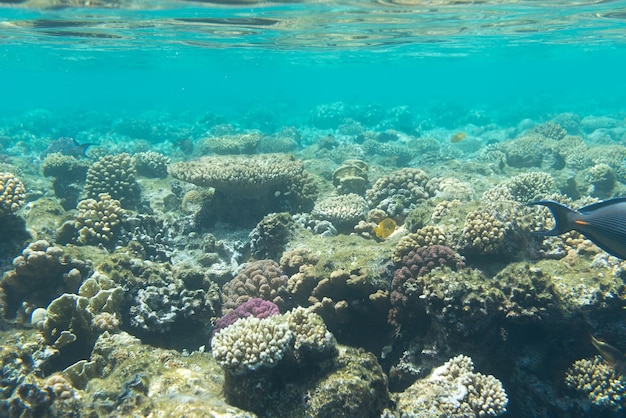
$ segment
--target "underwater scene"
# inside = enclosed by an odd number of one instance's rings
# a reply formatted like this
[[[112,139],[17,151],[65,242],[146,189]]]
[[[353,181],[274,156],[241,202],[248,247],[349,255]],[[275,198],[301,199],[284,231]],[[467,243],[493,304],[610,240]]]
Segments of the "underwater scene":
[[[594,0],[361,0],[198,0],[0,0],[0,417],[345,417],[349,418],[512,417],[623,417],[626,411],[626,2]]]

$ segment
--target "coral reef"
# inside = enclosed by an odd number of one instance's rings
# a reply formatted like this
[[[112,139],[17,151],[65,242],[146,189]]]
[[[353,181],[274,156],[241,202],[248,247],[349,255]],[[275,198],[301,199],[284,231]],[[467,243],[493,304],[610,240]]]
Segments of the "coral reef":
[[[23,183],[13,174],[9,172],[0,172],[0,217],[15,213],[24,205],[26,197],[26,189]]]
[[[133,163],[138,175],[150,178],[165,178],[168,174],[167,168],[170,162],[170,158],[162,154],[153,151],[139,152],[133,156]]]
[[[311,214],[316,218],[323,221],[329,221],[336,227],[338,231],[349,231],[361,220],[365,217],[369,209],[368,205],[364,198],[354,193],[330,197],[317,202]]]
[[[106,193],[110,195],[112,199],[119,200],[123,207],[133,206],[139,200],[140,194],[140,190],[135,178],[136,174],[132,158],[129,154],[124,153],[115,155],[108,155],[101,158],[89,167],[86,178],[85,191],[88,198],[96,199],[101,193]]]
[[[97,270],[107,276],[124,289],[124,300],[122,306],[122,319],[137,333],[160,334],[169,331],[176,330],[182,333],[191,332],[194,327],[202,327],[203,331],[198,333],[197,328],[193,331],[200,337],[205,334],[210,334],[212,317],[218,316],[220,311],[220,298],[217,284],[211,281],[204,273],[181,267],[175,268],[169,263],[149,262],[121,252],[110,256],[97,266]]]
[[[400,416],[440,417],[447,416],[482,417],[503,415],[507,410],[508,397],[500,381],[491,375],[485,375],[475,372],[472,360],[468,356],[458,355],[434,370],[429,377],[416,382],[396,397],[396,409]]]
[[[242,265],[241,271],[229,282],[224,285],[222,290],[223,298],[223,304],[222,311],[226,314],[248,300],[254,298],[259,298],[273,302],[280,308],[284,308],[287,301],[287,276],[283,274],[278,264],[272,260],[261,260]]]
[[[77,213],[75,216],[75,228],[77,232],[76,243],[83,245],[96,245],[101,244],[105,246],[111,246],[114,242],[115,237],[119,234],[121,226],[126,216],[126,212],[121,206],[120,201],[114,199],[107,193],[100,193],[96,199],[88,199],[80,201],[77,206]]]

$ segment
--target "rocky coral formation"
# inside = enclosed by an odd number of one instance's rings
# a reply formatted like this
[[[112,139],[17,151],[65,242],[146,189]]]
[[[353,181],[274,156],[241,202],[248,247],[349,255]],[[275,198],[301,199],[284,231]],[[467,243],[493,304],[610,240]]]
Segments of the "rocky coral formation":
[[[6,293],[8,297],[5,309],[5,315],[13,317],[20,304],[27,303],[23,307],[28,314],[28,307],[40,307],[47,306],[50,301],[65,292],[75,292],[85,277],[89,275],[92,267],[91,262],[82,260],[66,249],[54,246],[43,239],[32,243],[22,251],[22,254],[13,260],[13,270],[6,272],[0,282],[0,286]]]
[[[26,189],[23,183],[13,173],[7,172],[0,172],[0,217],[10,214],[14,214],[16,212],[24,205],[26,197]]]
[[[120,231],[121,226],[126,216],[126,212],[121,206],[120,201],[114,199],[107,193],[100,193],[96,199],[86,199],[79,202],[77,206],[77,213],[75,216],[75,228],[77,232],[76,243],[83,245],[96,245],[101,244],[105,246],[110,246],[114,243],[114,239]]]
[[[108,193],[113,199],[121,201],[123,207],[133,206],[139,200],[140,194],[140,190],[135,178],[136,174],[136,170],[134,167],[132,157],[126,153],[114,155],[108,155],[101,158],[88,169],[85,187],[85,191],[88,198],[96,199],[101,193]]]
[[[328,330],[321,317],[309,309],[301,307],[297,307],[285,314],[289,329],[294,335],[293,346],[296,360],[302,362],[326,357],[334,355],[336,350],[336,342],[332,333]]]
[[[90,163],[88,161],[71,156],[58,153],[54,153],[46,156],[43,161],[42,166],[42,172],[45,177],[54,177],[53,186],[55,194],[60,200],[65,210],[69,210],[75,207],[80,195]]]
[[[614,367],[610,365],[600,356],[596,356],[591,359],[583,359],[575,361],[566,373],[565,380],[567,386],[586,395],[589,400],[595,405],[602,408],[608,408],[616,410],[622,410],[626,405],[626,377],[617,371]]]
[[[218,286],[203,273],[192,269],[175,268],[169,263],[161,263],[151,262],[122,253],[117,253],[110,256],[97,266],[97,270],[108,276],[118,285],[124,289],[124,301],[122,305],[122,319],[138,333],[159,334],[176,329],[190,332],[195,326],[203,329],[199,336],[211,333],[211,318],[220,315],[220,299]]]
[[[313,208],[312,215],[319,220],[331,222],[339,231],[349,231],[361,220],[363,220],[369,209],[368,205],[364,198],[354,193],[330,197],[317,202]]]
[[[243,265],[241,271],[229,282],[223,286],[223,313],[227,313],[248,300],[256,297],[273,302],[280,308],[284,308],[287,301],[287,276],[284,275],[278,264],[272,260],[259,260]]]
[[[167,168],[170,163],[170,158],[160,153],[152,151],[147,151],[138,153],[133,156],[133,165],[139,175],[150,178],[165,178],[168,174]]]
[[[508,397],[500,381],[492,375],[484,375],[474,371],[474,366],[471,358],[460,354],[434,370],[429,377],[416,382],[396,397],[396,410],[401,417],[417,416],[433,418],[444,416],[482,417],[503,415],[507,410]]]
[[[32,321],[35,326],[41,330],[47,343],[58,350],[73,343],[82,347],[87,346],[89,350],[101,333],[106,332],[116,332],[120,323],[122,302],[124,297],[124,290],[103,274],[95,273],[83,283],[76,294],[66,293],[55,299],[47,306],[45,314],[33,315]],[[73,355],[81,359],[82,350],[75,350]]]
[[[252,256],[258,259],[263,259],[267,258],[276,260],[280,258],[293,233],[295,223],[289,213],[284,212],[280,213],[272,213],[265,216],[250,233],[249,236]]]
[[[389,320],[391,324],[398,328],[403,324],[407,324],[414,321],[417,315],[424,314],[423,307],[423,285],[417,279],[440,267],[447,267],[454,270],[459,270],[465,267],[461,257],[450,248],[442,245],[434,245],[430,246],[422,246],[415,248],[402,257],[398,263],[391,285],[390,299],[392,307],[389,313]]]

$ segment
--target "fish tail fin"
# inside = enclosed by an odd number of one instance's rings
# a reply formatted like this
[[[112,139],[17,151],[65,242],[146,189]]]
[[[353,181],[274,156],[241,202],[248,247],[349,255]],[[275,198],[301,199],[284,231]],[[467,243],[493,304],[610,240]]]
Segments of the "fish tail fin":
[[[539,231],[533,233],[544,236],[555,236],[560,235],[573,229],[573,225],[572,224],[574,219],[578,213],[567,206],[552,200],[540,200],[538,201],[531,202],[526,205],[539,205],[547,207],[551,212],[555,221],[555,226],[553,229],[546,231]]]

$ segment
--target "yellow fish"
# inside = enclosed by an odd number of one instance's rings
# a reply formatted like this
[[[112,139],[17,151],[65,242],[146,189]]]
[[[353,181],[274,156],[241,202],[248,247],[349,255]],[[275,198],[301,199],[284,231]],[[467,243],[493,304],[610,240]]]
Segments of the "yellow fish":
[[[377,227],[374,228],[374,231],[377,237],[385,239],[391,235],[397,227],[396,221],[391,218],[385,218],[379,223]]]
[[[450,140],[452,143],[456,143],[460,142],[466,138],[467,134],[463,132],[458,132],[451,136]]]

